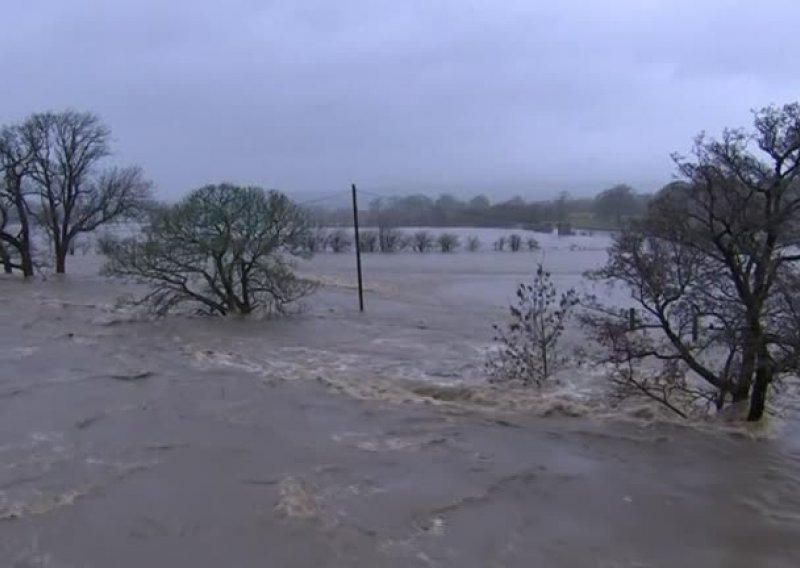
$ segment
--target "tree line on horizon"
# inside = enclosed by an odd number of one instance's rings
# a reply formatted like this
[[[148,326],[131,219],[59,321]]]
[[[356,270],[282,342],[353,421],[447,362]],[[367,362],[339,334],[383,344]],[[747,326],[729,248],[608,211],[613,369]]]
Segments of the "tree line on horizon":
[[[527,201],[519,196],[503,201],[493,202],[485,195],[481,194],[465,201],[450,194],[443,194],[436,198],[421,194],[372,199],[366,210],[360,211],[362,225],[379,227],[467,227],[521,228],[544,232],[570,233],[573,228],[604,230],[620,228],[624,220],[640,216],[646,211],[651,194],[638,192],[627,184],[619,184],[602,191],[593,197],[572,197],[566,192],[562,192],[556,199]],[[312,209],[312,217],[317,224],[332,226],[352,224],[352,210],[345,207],[335,209],[317,208]]]

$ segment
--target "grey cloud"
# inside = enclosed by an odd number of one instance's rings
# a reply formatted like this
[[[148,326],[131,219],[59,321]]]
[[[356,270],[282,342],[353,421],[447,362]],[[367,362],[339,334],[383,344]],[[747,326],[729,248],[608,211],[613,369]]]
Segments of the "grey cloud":
[[[793,71],[793,26],[800,16],[796,0],[767,0],[758,4],[737,0],[642,0],[541,2],[476,0],[224,1],[167,2],[152,0],[33,0],[4,10],[14,23],[0,42],[0,59],[8,86],[0,106],[0,122],[15,120],[31,111],[69,106],[97,111],[111,124],[118,142],[118,159],[142,164],[165,196],[175,196],[199,184],[223,179],[256,183],[298,192],[326,192],[356,181],[375,190],[518,193],[549,196],[564,188],[580,193],[624,180],[649,190],[671,177],[670,151],[686,149],[696,131],[747,123],[749,108],[798,98],[800,79]]]

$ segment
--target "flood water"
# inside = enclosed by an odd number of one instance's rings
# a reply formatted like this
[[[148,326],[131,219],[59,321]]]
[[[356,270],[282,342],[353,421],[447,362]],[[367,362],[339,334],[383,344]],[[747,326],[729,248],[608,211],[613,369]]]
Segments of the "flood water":
[[[515,287],[543,261],[560,286],[581,286],[581,272],[603,263],[603,237],[573,237],[569,240],[543,239],[543,250],[532,253],[493,253],[365,255],[366,313],[358,314],[353,256],[322,253],[299,269],[324,284],[299,315],[284,319],[207,319],[177,316],[155,321],[115,304],[115,299],[140,289],[97,277],[98,259],[91,254],[74,256],[70,276],[27,283],[0,277],[0,566],[77,568],[325,566],[592,567],[792,567],[800,565],[800,449],[791,413],[758,433],[712,425],[685,426],[627,415],[620,421],[585,395],[601,377],[590,368],[572,369],[560,388],[540,396],[484,390],[483,362],[492,337],[491,324],[501,320]],[[429,398],[423,385],[448,385],[451,397]],[[567,340],[580,342],[578,329]]]

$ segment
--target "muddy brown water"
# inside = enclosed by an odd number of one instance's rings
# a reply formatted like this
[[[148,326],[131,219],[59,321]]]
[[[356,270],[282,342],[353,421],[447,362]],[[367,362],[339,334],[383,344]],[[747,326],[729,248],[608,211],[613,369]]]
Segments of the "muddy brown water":
[[[534,265],[530,259],[485,256],[367,259],[367,314],[356,312],[350,260],[324,254],[302,269],[327,283],[304,313],[286,320],[207,320],[182,316],[153,321],[111,307],[115,298],[138,288],[95,277],[97,259],[76,257],[71,277],[26,283],[0,278],[0,566],[77,568],[325,566],[590,567],[792,567],[800,565],[800,450],[791,415],[783,430],[760,439],[711,428],[708,432],[664,423],[617,421],[584,412],[578,418],[537,408],[516,412],[426,401],[389,388],[404,382],[476,383],[481,380],[481,357],[491,338],[490,324],[502,315],[506,291]],[[570,258],[562,258],[559,278],[571,279]]]

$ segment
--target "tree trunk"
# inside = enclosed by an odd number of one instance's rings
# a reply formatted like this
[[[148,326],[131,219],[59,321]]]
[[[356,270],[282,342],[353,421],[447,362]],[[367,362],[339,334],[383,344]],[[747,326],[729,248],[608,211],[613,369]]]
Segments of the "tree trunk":
[[[24,211],[19,207],[21,218],[20,248],[19,250],[23,276],[26,278],[32,277],[34,274],[33,260],[31,250],[30,228],[26,214],[23,218]]]
[[[750,323],[749,337],[751,358],[748,362],[750,371],[754,377],[750,398],[750,406],[747,421],[757,421],[761,419],[764,412],[768,387],[772,378],[772,368],[770,364],[771,359],[765,342],[763,338],[760,319],[753,317]],[[761,306],[757,304],[752,310],[757,313],[761,313]]]
[[[542,379],[547,379],[549,376],[548,359],[547,346],[543,344],[541,347],[541,354],[542,368],[543,374]]]
[[[750,385],[748,381],[743,385],[738,385],[735,389],[731,391],[732,398],[732,402],[735,403],[744,401],[748,399],[750,395]]]
[[[66,270],[66,256],[67,251],[66,247],[56,247],[56,274],[65,274]]]
[[[34,276],[34,269],[31,249],[30,226],[27,207],[21,191],[19,191],[15,200],[15,204],[20,225],[19,242],[19,246],[20,262],[24,277],[29,278]]]
[[[749,413],[747,419],[749,421],[759,421],[764,415],[768,387],[772,380],[773,371],[769,364],[768,353],[762,353],[759,359],[756,375],[751,394]]]
[[[21,264],[24,277],[28,278],[34,276],[34,269],[32,256],[30,251],[30,247],[29,243],[25,242],[20,252],[21,260]]]
[[[30,250],[30,245],[27,231],[23,230],[21,236],[17,238],[13,238],[10,242],[0,242],[0,264],[2,264],[3,270],[6,274],[12,274],[14,269],[22,270],[23,276],[27,278],[34,275],[33,259]],[[19,254],[20,258],[19,263],[14,263],[9,252],[9,246]]]
[[[744,349],[743,349],[741,366],[737,383],[732,392],[733,402],[741,402],[747,400],[750,395],[753,379],[756,369],[757,352],[754,339],[755,333],[752,329],[747,331],[748,337],[744,341]]]
[[[747,421],[759,421],[763,416],[765,408],[767,390],[769,382],[768,380],[762,380],[761,377],[757,377],[752,390],[750,401],[750,406]]]
[[[725,400],[726,392],[724,389],[720,389],[714,401],[715,405],[717,411],[719,411],[723,408],[725,404]]]
[[[4,245],[0,241],[0,260],[3,266],[3,270],[5,274],[12,274],[13,270],[10,256]]]

